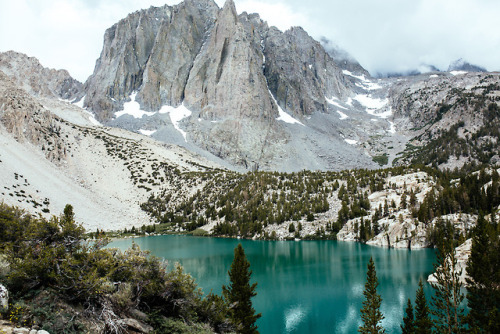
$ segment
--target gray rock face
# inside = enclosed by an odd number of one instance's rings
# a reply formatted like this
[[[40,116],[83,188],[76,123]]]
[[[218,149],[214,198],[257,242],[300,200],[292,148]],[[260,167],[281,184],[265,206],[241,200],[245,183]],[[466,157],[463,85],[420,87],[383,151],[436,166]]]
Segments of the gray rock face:
[[[170,19],[164,21],[159,30],[144,73],[143,86],[139,95],[139,99],[146,110],[157,111],[164,105],[177,106],[183,102],[185,93],[184,92],[189,75],[195,59],[199,52],[206,37],[207,31],[211,27],[218,11],[216,4],[210,1],[186,1],[171,9]]]
[[[0,54],[0,70],[14,81],[16,85],[22,88],[31,94],[43,97],[59,98],[73,101],[73,100],[81,98],[83,85],[79,82],[71,77],[69,73],[65,70],[59,70],[44,68],[37,59],[18,52],[9,51]]]
[[[482,67],[468,63],[463,59],[461,58],[451,63],[448,68],[448,71],[459,71],[478,72],[486,72],[486,69]]]
[[[66,152],[59,136],[59,128],[56,123],[56,116],[47,111],[34,97],[21,88],[18,88],[14,81],[0,70],[0,122],[13,137],[20,142],[28,141],[33,144],[44,148],[45,154],[48,159],[54,161],[58,161],[65,157]]]
[[[137,92],[136,100],[144,111],[157,112],[164,106],[178,107],[182,104],[192,112],[191,116],[180,123],[188,132],[187,138],[198,147],[233,163],[249,168],[270,160],[279,153],[288,155],[286,146],[293,135],[283,122],[276,121],[280,115],[279,107],[300,122],[316,112],[324,113],[330,111],[326,98],[346,99],[352,92],[354,86],[320,44],[313,40],[302,28],[294,28],[284,33],[273,27],[269,28],[257,14],[237,13],[233,1],[229,0],[221,10],[212,0],[195,1],[187,0],[173,7],[152,8],[133,13],[106,31],[104,46],[93,75],[85,83],[86,98],[85,105],[94,112],[99,120],[110,123],[115,112],[121,110],[133,92]],[[126,124],[132,129],[139,128],[130,122],[112,121],[113,125]],[[153,123],[134,119],[135,123],[146,123],[148,128],[153,128]]]
[[[328,107],[325,97],[329,98],[334,97],[343,98],[353,93],[350,84],[343,75],[340,69],[319,43],[314,40],[300,27],[294,27],[284,33],[273,27],[269,30],[268,35],[264,42],[266,60],[264,72],[268,82],[270,91],[275,95],[278,102],[284,109],[297,116],[310,115],[317,111],[326,112]]]
[[[238,16],[233,2],[227,2],[219,13],[209,37],[193,65],[185,90],[185,104],[190,110],[198,111],[201,122],[193,118],[189,128],[193,141],[220,157],[229,159],[247,167],[255,161],[268,159],[273,149],[276,135],[282,133],[277,123],[278,109],[269,93],[266,80],[262,70],[263,64],[260,34],[254,30],[248,30],[246,25],[247,15]],[[264,25],[260,20],[255,19],[257,25]]]
[[[498,121],[498,115],[493,112],[487,117],[490,106],[496,109],[500,88],[498,84],[500,77],[498,73],[445,73],[421,75],[416,77],[401,78],[391,86],[388,97],[394,112],[394,122],[399,129],[407,132],[411,145],[423,147],[434,140],[438,139],[447,131],[460,124],[455,130],[458,140],[454,140],[452,144],[460,140],[464,140],[470,152],[466,156],[450,151],[448,163],[439,162],[440,168],[449,168],[462,167],[465,163],[478,162],[474,150],[479,151],[483,154],[491,154],[491,163],[495,164],[494,155],[498,153],[497,139],[489,135],[487,131],[482,131],[483,127],[490,127]],[[409,155],[400,160],[397,164],[407,164],[413,156]],[[443,145],[439,150],[444,150],[447,145]]]
[[[346,70],[358,76],[363,75],[366,77],[370,77],[371,76],[368,71],[361,66],[358,61],[353,58],[350,54],[336,45],[331,41],[324,37],[320,38],[321,44],[325,50],[342,70]]]
[[[127,100],[131,92],[137,90],[143,83],[143,74],[155,42],[156,37],[164,21],[171,16],[171,8],[167,6],[153,7],[133,13],[107,30],[104,37],[104,45],[100,56],[96,63],[94,73],[85,83],[86,96],[84,105],[94,111],[99,119],[103,120],[112,118],[112,111],[117,110],[123,105],[123,101]]]

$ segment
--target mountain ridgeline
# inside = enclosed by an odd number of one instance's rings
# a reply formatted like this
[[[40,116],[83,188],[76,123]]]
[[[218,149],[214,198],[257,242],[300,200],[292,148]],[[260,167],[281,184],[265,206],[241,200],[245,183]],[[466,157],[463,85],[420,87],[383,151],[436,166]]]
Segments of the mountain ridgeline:
[[[289,124],[277,120],[280,116],[280,108],[299,123],[315,113],[329,111],[328,98],[344,99],[351,95],[355,86],[325,49],[301,28],[295,27],[283,33],[274,27],[269,27],[257,14],[237,13],[233,2],[228,0],[221,10],[212,0],[195,1],[187,0],[175,6],[153,7],[133,13],[107,30],[104,37],[104,45],[93,74],[85,84],[85,106],[94,112],[100,121],[137,131],[141,125],[156,129],[169,120],[158,120],[159,113],[149,121],[116,119],[114,113],[124,109],[124,103],[129,102],[133,93],[142,110],[156,113],[164,106],[178,107],[182,105],[193,114],[182,123],[187,130],[189,142],[219,157],[249,169],[273,160],[280,154],[285,158],[292,156],[285,147],[295,134],[285,127]],[[366,165],[371,160],[360,157]],[[163,138],[158,130],[158,140]]]
[[[293,28],[284,33],[262,21],[257,14],[237,13],[233,1],[228,1],[221,10],[212,0],[196,1],[187,0],[175,6],[153,7],[133,13],[107,30],[104,39],[104,47],[93,74],[85,84],[86,95],[85,105],[90,107],[102,121],[110,118],[109,112],[120,110],[133,92],[138,91],[137,99],[146,111],[158,111],[163,105],[178,106],[183,103],[212,121],[223,116],[250,116],[278,117],[278,110],[274,98],[294,116],[309,115],[318,110],[327,111],[325,96],[343,97],[353,85],[345,79],[340,69],[319,43],[315,41],[301,28]]]

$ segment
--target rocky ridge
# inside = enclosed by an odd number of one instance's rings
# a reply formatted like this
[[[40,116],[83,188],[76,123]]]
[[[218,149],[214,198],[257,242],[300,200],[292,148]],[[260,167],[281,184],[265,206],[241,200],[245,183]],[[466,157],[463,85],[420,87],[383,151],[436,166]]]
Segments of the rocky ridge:
[[[473,163],[490,163],[494,165],[499,153],[497,144],[499,133],[494,129],[499,119],[498,104],[498,98],[500,94],[499,73],[479,73],[453,72],[426,75],[399,79],[391,85],[388,93],[389,103],[394,111],[394,123],[399,132],[405,133],[409,140],[404,151],[399,152],[397,165],[406,165],[416,161],[429,164],[432,160],[437,167],[451,169]]]
[[[499,151],[489,148],[497,139],[491,128],[486,136],[474,137],[488,122],[483,112],[500,92],[496,73],[468,73],[464,71],[434,72],[407,77],[375,79],[345,52],[326,40],[316,42],[299,26],[283,32],[266,24],[257,14],[237,13],[234,3],[228,0],[221,9],[211,0],[196,2],[188,0],[174,6],[153,7],[133,13],[106,31],[102,52],[93,74],[85,84],[85,106],[106,124],[138,132],[144,130],[155,139],[180,145],[207,157],[215,156],[224,160],[234,169],[296,171],[303,169],[316,170],[339,170],[359,167],[370,168],[390,164],[394,161],[401,165],[424,160],[419,155],[435,156],[446,150],[447,156],[434,159],[441,168],[453,168],[487,159],[479,152],[488,151],[488,159],[499,160]],[[440,148],[425,153],[425,147],[441,137],[443,133],[454,126],[460,126],[457,136],[464,139],[468,133],[477,149],[471,154],[465,154],[465,148]]]
[[[83,96],[82,92],[83,84],[72,78],[67,70],[59,70],[44,68],[37,59],[14,51],[0,53],[0,71],[9,76],[17,85],[17,86],[34,95],[42,97],[57,98],[72,101],[77,101]]]

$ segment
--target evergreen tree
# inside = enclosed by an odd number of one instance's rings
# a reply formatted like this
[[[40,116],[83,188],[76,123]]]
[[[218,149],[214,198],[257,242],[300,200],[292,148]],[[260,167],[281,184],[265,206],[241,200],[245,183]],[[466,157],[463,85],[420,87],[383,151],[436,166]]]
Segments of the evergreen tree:
[[[399,326],[401,326],[402,334],[415,334],[415,323],[412,304],[410,298],[408,298],[407,307],[405,310],[405,315],[403,318],[403,324]]]
[[[385,333],[385,331],[379,324],[384,318],[384,317],[380,310],[382,298],[377,292],[378,280],[376,274],[375,266],[372,258],[370,258],[368,265],[367,276],[367,280],[365,284],[365,289],[363,293],[365,297],[365,301],[363,301],[363,306],[361,310],[361,317],[363,321],[363,325],[359,327],[358,332],[363,333],[375,334],[378,333]]]
[[[250,284],[250,279],[252,272],[250,269],[250,264],[245,255],[241,242],[234,250],[234,259],[228,272],[230,280],[230,287],[222,286],[224,298],[231,308],[231,315],[232,319],[238,327],[238,333],[249,334],[259,333],[255,324],[256,320],[261,317],[261,314],[255,314],[255,310],[252,306],[251,298],[257,295],[255,291],[257,283]]]
[[[477,333],[500,333],[500,292],[498,288],[500,281],[500,262],[498,234],[493,231],[492,225],[487,223],[482,214],[480,214],[474,231],[472,242],[471,252],[466,269],[468,277],[466,279],[468,285],[467,290],[467,295],[468,305],[470,309],[467,319],[470,328]]]
[[[447,236],[438,244],[437,262],[435,265],[435,276],[438,284],[431,284],[435,291],[432,301],[433,308],[432,313],[435,317],[434,326],[435,330],[439,333],[461,333],[465,332],[463,321],[465,312],[461,304],[464,298],[460,290],[462,285],[459,279],[461,275],[461,270],[457,272],[457,260],[455,256],[455,252],[453,246],[453,238]]]
[[[423,284],[421,279],[420,279],[418,288],[416,293],[415,306],[415,321],[414,325],[416,334],[428,334],[432,333],[432,322],[430,318],[430,311],[426,301],[425,294],[423,290]]]
[[[407,198],[406,191],[402,194],[401,198],[400,205],[402,209],[406,209],[407,207]]]

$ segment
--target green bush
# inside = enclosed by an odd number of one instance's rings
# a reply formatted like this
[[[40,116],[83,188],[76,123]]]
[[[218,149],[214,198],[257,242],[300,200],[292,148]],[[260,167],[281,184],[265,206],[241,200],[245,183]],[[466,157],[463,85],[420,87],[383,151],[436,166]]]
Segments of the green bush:
[[[120,327],[120,315],[128,316],[132,308],[155,314],[151,324],[159,324],[158,333],[165,327],[167,332],[192,333],[209,333],[211,326],[221,332],[234,330],[234,326],[227,317],[229,308],[222,298],[211,294],[205,298],[192,277],[184,272],[179,264],[171,271],[167,271],[165,262],[134,245],[125,252],[114,249],[104,249],[108,242],[104,237],[91,242],[84,239],[84,229],[74,221],[72,207],[67,205],[62,216],[49,219],[33,218],[16,209],[0,204],[0,228],[5,232],[0,235],[2,248],[11,270],[4,279],[17,305],[10,314],[15,323],[42,326],[50,332],[61,333],[99,332],[116,332]]]
[[[387,165],[388,163],[388,158],[387,154],[382,154],[384,155],[380,155],[374,156],[373,155],[372,160],[377,163],[381,166]]]

